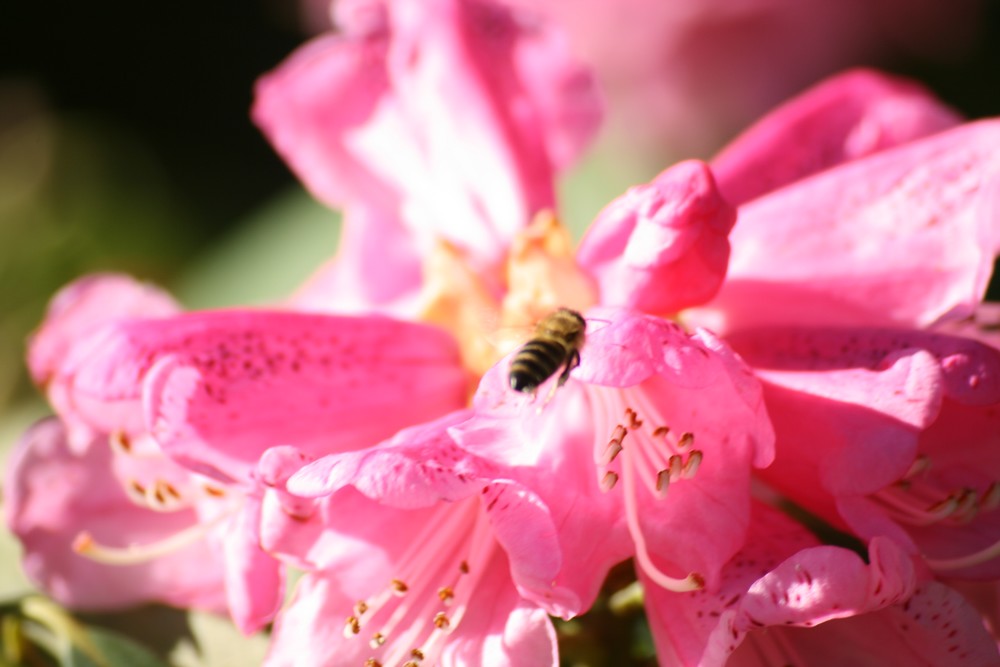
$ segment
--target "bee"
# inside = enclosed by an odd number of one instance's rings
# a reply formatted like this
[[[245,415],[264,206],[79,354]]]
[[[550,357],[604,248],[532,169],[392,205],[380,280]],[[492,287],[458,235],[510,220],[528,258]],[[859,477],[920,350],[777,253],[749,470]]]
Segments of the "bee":
[[[557,387],[561,387],[569,378],[570,372],[580,364],[580,352],[585,340],[586,321],[578,312],[565,308],[560,308],[544,318],[537,324],[534,337],[524,344],[513,357],[509,374],[509,385],[517,392],[532,393],[561,368],[563,369],[558,379]]]

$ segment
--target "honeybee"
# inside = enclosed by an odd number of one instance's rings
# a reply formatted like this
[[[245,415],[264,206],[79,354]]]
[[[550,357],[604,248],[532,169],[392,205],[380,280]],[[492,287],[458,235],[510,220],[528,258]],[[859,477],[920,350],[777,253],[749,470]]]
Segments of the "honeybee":
[[[577,312],[567,308],[560,308],[542,319],[536,326],[534,337],[524,344],[515,355],[510,366],[509,383],[512,389],[519,392],[532,393],[561,368],[563,369],[558,379],[557,387],[561,387],[569,378],[570,372],[580,364],[580,352],[585,340],[586,320]]]

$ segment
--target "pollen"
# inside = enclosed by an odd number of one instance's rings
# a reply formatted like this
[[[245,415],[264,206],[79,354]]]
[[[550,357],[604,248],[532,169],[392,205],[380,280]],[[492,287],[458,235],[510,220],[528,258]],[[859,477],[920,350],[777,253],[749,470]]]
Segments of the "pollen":
[[[395,594],[401,596],[405,594],[408,590],[407,584],[402,581],[398,579],[393,579],[391,582],[391,586]]]
[[[441,601],[446,605],[450,603],[454,597],[454,591],[449,587],[443,587],[438,590],[438,596]]]
[[[443,612],[438,612],[435,616],[433,620],[434,625],[439,629],[445,629],[449,627],[450,621],[447,615]]]
[[[345,620],[344,635],[347,639],[360,633],[361,627],[359,619],[355,616],[350,616]]]

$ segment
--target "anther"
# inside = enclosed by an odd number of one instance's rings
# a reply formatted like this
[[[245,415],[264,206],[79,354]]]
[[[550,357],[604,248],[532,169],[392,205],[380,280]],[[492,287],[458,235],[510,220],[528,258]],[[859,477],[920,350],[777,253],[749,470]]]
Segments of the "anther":
[[[931,458],[925,455],[921,455],[916,457],[903,477],[905,479],[911,478],[928,470],[931,465]]]
[[[659,426],[652,432],[652,436],[656,438],[665,437],[669,434],[670,430],[669,426]]]
[[[684,432],[680,437],[677,443],[677,447],[680,449],[684,449],[688,448],[692,446],[694,442],[694,434],[690,432]]]
[[[360,633],[361,626],[358,618],[354,616],[350,616],[345,620],[344,634],[345,638],[350,638]]]
[[[619,478],[618,474],[612,471],[606,471],[600,482],[600,487],[603,492],[607,492],[614,488]]]
[[[372,649],[376,649],[380,647],[384,644],[386,640],[384,635],[379,632],[375,632],[372,636],[369,642],[369,645]]]
[[[453,590],[449,587],[443,587],[438,590],[438,596],[441,601],[446,605],[450,604],[454,596]]]
[[[623,449],[620,440],[611,440],[608,444],[602,456],[601,465],[607,466],[614,461],[614,460]]]
[[[124,431],[120,430],[116,430],[109,435],[109,442],[113,450],[126,454],[130,454],[132,450],[132,445],[130,439]]]
[[[425,656],[422,650],[418,648],[414,648],[411,652],[411,657],[417,660],[424,660]]]
[[[368,604],[364,600],[360,600],[354,604],[354,611],[357,616],[362,616],[368,609]]]
[[[450,624],[450,620],[444,612],[438,612],[435,616],[433,620],[433,624],[439,629],[446,629]]]
[[[631,408],[627,408],[625,413],[627,418],[629,427],[633,429],[641,428],[643,421],[638,419],[637,413]]]
[[[683,461],[681,455],[671,455],[668,460],[668,468],[672,479],[679,479],[683,469]]]
[[[403,663],[402,667],[419,667],[419,663],[417,661],[413,660],[409,660],[404,663]]]
[[[470,570],[470,568],[467,562],[463,560],[459,565],[459,569],[462,574],[468,574]]]
[[[402,581],[398,579],[393,579],[390,584],[394,592],[397,596],[401,596],[405,594],[408,590],[408,586]]]
[[[659,471],[657,474],[655,489],[658,497],[662,498],[666,496],[669,489],[670,481],[670,471],[665,469]]]
[[[612,433],[611,438],[611,443],[616,441],[620,443],[624,441],[624,439],[628,433],[627,429],[620,424],[615,427]]]
[[[363,667],[383,667],[382,663],[374,658],[368,658],[364,663]]]
[[[953,494],[927,508],[926,512],[934,516],[935,519],[942,519],[952,515],[958,507],[958,502],[956,498]]]
[[[179,492],[173,485],[168,482],[163,482],[163,488],[166,493],[176,499],[182,498]]]
[[[211,485],[206,484],[202,486],[204,490],[208,495],[215,497],[221,497],[226,494],[225,490]]]
[[[966,488],[959,492],[955,510],[955,515],[962,520],[971,520],[974,516],[978,509],[977,503],[978,495],[974,489]]]
[[[145,496],[146,492],[146,488],[140,483],[136,480],[130,480],[130,486],[135,492],[141,496]]]
[[[979,510],[986,511],[992,510],[1000,506],[1000,482],[993,482],[990,485],[981,497],[979,501]]]
[[[703,453],[699,450],[693,450],[690,454],[682,469],[682,477],[686,479],[690,479],[697,473],[703,458]]]

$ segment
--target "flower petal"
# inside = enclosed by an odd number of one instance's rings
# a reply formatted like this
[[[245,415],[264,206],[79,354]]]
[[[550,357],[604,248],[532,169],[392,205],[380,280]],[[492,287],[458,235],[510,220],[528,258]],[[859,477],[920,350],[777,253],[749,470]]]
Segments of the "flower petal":
[[[857,69],[831,77],[773,110],[730,143],[712,162],[721,189],[728,201],[738,205],[822,170],[947,129],[961,122],[960,116],[916,83],[870,70]]]
[[[492,470],[488,463],[459,448],[446,431],[449,427],[466,419],[469,415],[464,411],[457,411],[431,423],[404,429],[386,443],[360,451],[329,455],[307,465],[289,479],[288,488],[291,493],[306,497],[318,497],[332,494],[349,484],[366,496],[383,504],[404,509],[424,507],[442,500],[459,500],[477,492],[484,486],[486,477]]]
[[[1000,190],[1000,121],[990,120],[970,124],[836,167],[757,199],[740,208],[739,221],[730,237],[732,248],[728,278],[714,301],[707,306],[714,330],[724,333],[759,325],[799,325],[926,326],[939,320],[970,315],[983,296],[992,268],[996,241],[995,220]]]
[[[223,547],[225,551],[227,600],[231,615],[237,628],[246,635],[256,632],[272,621],[284,599],[284,570],[278,561],[261,549],[259,534],[261,515],[261,505],[259,499],[248,497],[244,506],[227,529]]]
[[[109,322],[121,319],[139,317],[168,317],[180,311],[180,307],[169,295],[153,286],[136,281],[128,276],[116,274],[95,274],[78,279],[61,289],[51,300],[44,320],[30,340],[28,352],[28,366],[34,381],[41,386],[45,386],[50,403],[64,421],[71,448],[78,452],[96,436],[94,429],[75,409],[74,400],[63,374],[66,365],[81,344],[86,345],[90,334]]]
[[[109,348],[114,353],[90,362],[76,374],[77,390],[103,398],[117,390],[135,392],[136,380],[149,371],[142,384],[145,417],[148,428],[167,454],[192,469],[225,479],[249,476],[263,452],[274,444],[293,444],[312,456],[370,445],[403,426],[458,408],[465,403],[466,378],[453,340],[439,329],[376,317],[354,318],[257,311],[224,311],[194,314],[159,322],[132,322],[117,328]]]
[[[718,589],[682,594],[671,593],[652,585],[646,585],[647,608],[661,661],[708,667],[728,664],[729,657],[744,640],[754,640],[755,630],[766,629],[765,638],[789,625],[809,627],[833,619],[867,613],[903,599],[912,592],[914,584],[913,568],[908,558],[889,541],[873,541],[870,550],[871,565],[866,565],[858,555],[846,549],[828,546],[813,546],[817,542],[806,530],[779,512],[761,504],[755,504],[749,537],[743,549],[724,567]]]
[[[306,185],[320,198],[333,206],[380,200],[396,201],[403,223],[417,234],[419,247],[426,249],[434,238],[444,238],[488,262],[496,262],[516,230],[524,227],[538,210],[554,205],[553,174],[596,130],[598,103],[589,73],[570,59],[564,40],[545,24],[498,5],[449,0],[416,3],[398,2],[368,6],[362,20],[348,20],[341,37],[317,39],[259,82],[253,116]]]
[[[715,295],[724,278],[729,256],[728,234],[736,220],[736,211],[720,195],[711,172],[704,163],[692,160],[673,166],[656,177],[650,184],[632,188],[602,211],[583,239],[577,257],[579,264],[597,278],[600,288],[602,305],[630,307],[653,314],[670,313],[708,301]]]

